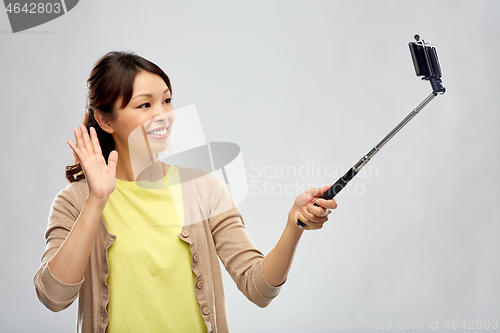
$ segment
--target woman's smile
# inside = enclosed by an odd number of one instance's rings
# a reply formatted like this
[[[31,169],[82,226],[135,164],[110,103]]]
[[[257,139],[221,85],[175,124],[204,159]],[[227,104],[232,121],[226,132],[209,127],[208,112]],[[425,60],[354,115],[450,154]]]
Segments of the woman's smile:
[[[163,139],[168,137],[168,127],[161,127],[154,130],[147,132],[148,137],[156,139]]]

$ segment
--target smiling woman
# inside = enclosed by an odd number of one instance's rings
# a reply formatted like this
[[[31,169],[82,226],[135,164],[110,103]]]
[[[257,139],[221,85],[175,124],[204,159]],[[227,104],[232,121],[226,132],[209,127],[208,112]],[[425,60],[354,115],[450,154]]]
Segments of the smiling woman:
[[[255,246],[247,232],[241,215],[226,187],[217,176],[202,169],[168,165],[158,161],[156,154],[167,149],[176,114],[171,103],[172,89],[169,78],[158,66],[132,53],[110,52],[97,62],[88,80],[89,96],[84,123],[73,130],[77,142],[66,141],[76,154],[76,164],[66,167],[66,177],[70,184],[57,195],[51,207],[46,235],[46,250],[33,280],[39,300],[52,311],[64,310],[78,297],[77,332],[226,332],[230,331],[219,258],[243,295],[260,307],[266,307],[278,294],[287,277],[297,244],[304,230],[319,229],[328,219],[329,209],[337,207],[335,202],[318,199],[331,185],[310,189],[297,197],[289,213],[284,232],[273,250],[266,257]],[[294,222],[299,218],[307,227],[301,228]]]
[[[134,98],[134,105],[130,105],[129,112],[131,107],[146,108],[150,107],[149,99],[153,98],[151,93],[142,93],[149,88],[147,79],[152,76],[156,85],[161,79],[166,89],[162,90],[162,97],[168,94],[166,101],[170,103],[172,96],[172,89],[169,78],[159,66],[137,55],[130,53],[111,51],[97,62],[87,81],[88,93],[86,112],[83,123],[89,134],[91,127],[95,128],[104,159],[108,162],[108,157],[111,152],[116,149],[115,139],[109,129],[105,130],[99,125],[97,119],[104,124],[115,123],[120,114],[117,110],[127,108],[133,97],[134,88],[141,89]],[[66,167],[66,177],[70,183],[86,178],[76,155],[75,164]],[[123,138],[120,144],[124,145]],[[171,106],[169,110],[174,110]]]
[[[139,175],[142,174],[142,180],[154,181],[164,177],[161,173],[161,169],[156,154],[167,149],[175,117],[175,112],[171,102],[171,92],[164,79],[156,74],[143,70],[138,70],[133,85],[133,95],[126,106],[119,108],[118,105],[123,105],[122,98],[118,98],[115,117],[108,117],[98,111],[94,111],[94,116],[101,129],[105,132],[111,134],[114,143],[115,149],[120,157],[118,161],[116,178],[126,181],[136,181]],[[147,177],[143,171],[147,169]]]

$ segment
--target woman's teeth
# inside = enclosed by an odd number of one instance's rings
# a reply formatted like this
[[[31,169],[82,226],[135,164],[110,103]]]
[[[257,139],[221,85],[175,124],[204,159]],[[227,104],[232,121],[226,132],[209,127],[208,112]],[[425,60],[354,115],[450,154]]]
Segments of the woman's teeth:
[[[167,128],[164,129],[160,131],[153,131],[147,132],[147,134],[158,135],[165,135],[167,132]]]

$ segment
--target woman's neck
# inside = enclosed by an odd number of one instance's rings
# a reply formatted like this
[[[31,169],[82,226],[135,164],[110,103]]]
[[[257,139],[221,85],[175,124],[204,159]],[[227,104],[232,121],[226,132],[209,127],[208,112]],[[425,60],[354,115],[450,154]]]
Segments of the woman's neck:
[[[115,178],[125,181],[133,182],[134,181],[143,181],[156,182],[165,176],[170,165],[165,165],[160,161],[157,158],[156,154],[148,155],[135,156],[132,160],[128,152],[119,152]]]

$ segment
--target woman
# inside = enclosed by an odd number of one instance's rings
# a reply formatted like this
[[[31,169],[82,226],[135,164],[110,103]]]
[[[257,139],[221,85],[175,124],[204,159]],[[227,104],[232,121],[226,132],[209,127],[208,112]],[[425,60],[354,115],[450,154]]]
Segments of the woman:
[[[155,155],[167,148],[176,114],[171,103],[172,89],[168,76],[155,64],[132,53],[109,52],[96,63],[87,82],[89,91],[87,110],[84,121],[74,132],[76,143],[66,141],[75,154],[75,164],[66,168],[66,177],[70,184],[57,195],[52,205],[46,235],[46,250],[34,279],[37,295],[42,303],[52,311],[64,310],[79,296],[77,328],[78,332],[228,332],[229,326],[218,256],[239,288],[249,300],[261,307],[266,307],[279,292],[287,277],[296,247],[304,229],[318,229],[327,221],[330,210],[336,208],[335,200],[317,199],[331,186],[308,190],[297,197],[289,213],[284,232],[274,249],[265,257],[255,246],[247,234],[241,214],[225,187],[216,176],[201,169],[162,164]],[[306,228],[296,225],[297,218],[306,223]]]

